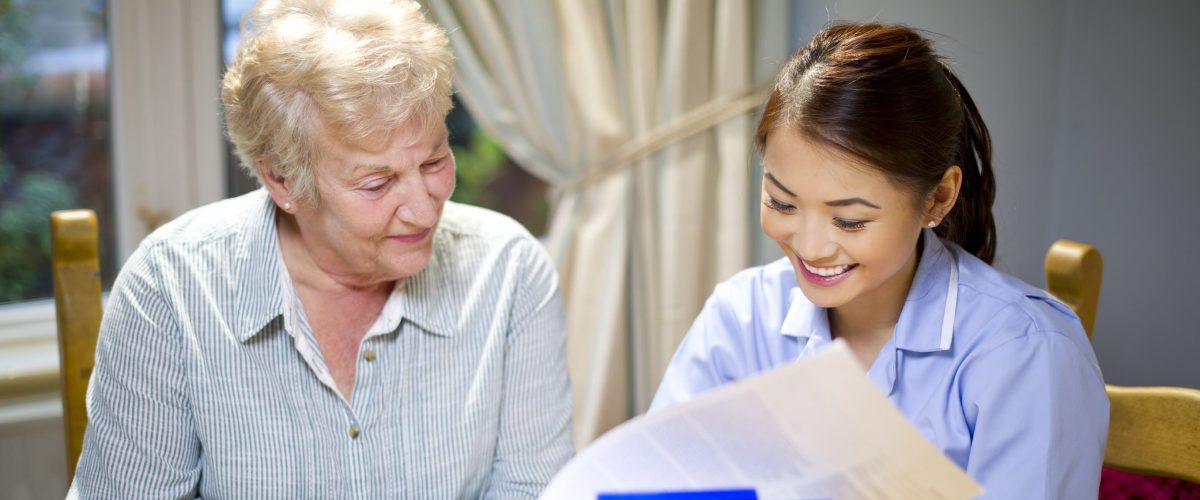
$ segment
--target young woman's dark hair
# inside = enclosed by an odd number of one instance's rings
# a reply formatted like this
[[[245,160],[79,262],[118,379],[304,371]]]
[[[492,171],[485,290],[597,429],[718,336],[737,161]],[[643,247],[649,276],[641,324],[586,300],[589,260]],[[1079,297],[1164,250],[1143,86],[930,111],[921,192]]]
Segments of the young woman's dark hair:
[[[912,29],[901,25],[861,24],[835,24],[825,29],[786,63],[766,104],[754,138],[760,151],[765,147],[768,134],[784,128],[834,148],[884,172],[893,182],[914,192],[922,201],[951,166],[958,165],[962,170],[962,184],[956,205],[935,230],[939,236],[955,243],[989,264],[995,255],[996,236],[992,210],[995,193],[989,133],[970,95],[942,58],[933,52],[930,42]]]

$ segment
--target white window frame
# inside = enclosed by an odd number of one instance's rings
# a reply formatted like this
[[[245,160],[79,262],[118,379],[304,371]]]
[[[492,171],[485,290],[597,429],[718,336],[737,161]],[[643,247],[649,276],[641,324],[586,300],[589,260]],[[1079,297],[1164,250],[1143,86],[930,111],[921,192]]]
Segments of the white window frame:
[[[144,214],[151,214],[167,221],[188,210],[225,197],[226,176],[225,155],[220,122],[219,85],[221,70],[221,23],[218,0],[108,0],[109,73],[111,108],[112,174],[116,232],[115,262],[123,262],[150,231]],[[0,306],[0,386],[45,380],[59,369],[53,298]],[[0,406],[0,421],[4,420],[4,408]]]

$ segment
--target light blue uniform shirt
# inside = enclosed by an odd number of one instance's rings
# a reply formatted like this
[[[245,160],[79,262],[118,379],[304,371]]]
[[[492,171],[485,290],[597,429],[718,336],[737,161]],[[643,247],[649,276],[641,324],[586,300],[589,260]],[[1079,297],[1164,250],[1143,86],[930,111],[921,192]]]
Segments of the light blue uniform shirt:
[[[396,288],[360,346],[351,401],[338,392],[279,256],[273,203],[262,190],[191,211],[150,235],[124,266],[110,296],[102,324],[88,396],[89,425],[69,497],[90,498],[467,498],[534,498],[571,455],[570,392],[566,370],[563,316],[556,271],[541,244],[510,218],[482,209],[448,202],[436,232],[429,266]]]
[[[1108,401],[1096,357],[1076,315],[1045,292],[997,271],[955,245],[941,241],[931,230],[924,230],[922,256],[894,333],[868,370],[868,377],[926,438],[985,487],[985,497],[1000,499],[1096,499],[1108,427]],[[650,411],[688,399],[713,388],[809,356],[831,344],[827,311],[810,303],[797,286],[795,274],[787,258],[746,270],[717,286],[679,348],[664,377]],[[822,384],[822,380],[799,380],[795,383]]]

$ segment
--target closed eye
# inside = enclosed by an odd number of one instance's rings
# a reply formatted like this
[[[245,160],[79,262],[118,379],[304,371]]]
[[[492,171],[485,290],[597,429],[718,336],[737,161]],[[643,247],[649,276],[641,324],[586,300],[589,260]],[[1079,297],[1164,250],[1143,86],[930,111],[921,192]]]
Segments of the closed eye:
[[[833,224],[840,229],[848,231],[858,231],[864,229],[868,221],[845,219],[835,217],[833,220]]]
[[[762,203],[770,209],[785,214],[790,214],[797,210],[795,206],[781,202],[769,196]]]
[[[449,154],[432,161],[424,163],[421,167],[423,171],[428,172],[433,172],[439,170],[446,164],[449,157]]]
[[[390,178],[381,178],[373,181],[363,186],[361,189],[365,191],[374,193],[382,191],[385,188],[390,184]]]

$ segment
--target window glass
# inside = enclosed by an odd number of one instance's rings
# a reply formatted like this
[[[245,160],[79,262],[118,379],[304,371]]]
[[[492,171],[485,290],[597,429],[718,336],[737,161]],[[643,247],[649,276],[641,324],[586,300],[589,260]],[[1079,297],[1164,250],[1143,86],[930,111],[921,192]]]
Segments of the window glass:
[[[109,49],[106,37],[105,0],[0,0],[0,304],[51,297],[49,212],[60,209],[89,208],[97,212],[101,233],[101,264],[106,285],[114,271],[111,256],[114,243],[108,87],[107,72]]]

